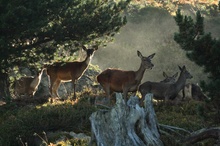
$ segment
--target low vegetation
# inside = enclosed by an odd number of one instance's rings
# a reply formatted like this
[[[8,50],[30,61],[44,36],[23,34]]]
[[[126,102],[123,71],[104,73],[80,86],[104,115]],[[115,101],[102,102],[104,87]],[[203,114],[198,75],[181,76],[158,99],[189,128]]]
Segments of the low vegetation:
[[[190,133],[199,130],[203,128],[219,126],[219,124],[215,119],[215,113],[214,113],[212,104],[209,103],[204,101],[196,101],[193,100],[189,101],[185,101],[177,105],[165,105],[161,103],[157,104],[159,105],[154,106],[157,116],[159,124],[163,124],[176,127],[182,128],[187,131],[178,130],[174,130],[174,131],[166,129],[159,127],[162,129],[161,133],[162,133],[161,137],[163,141],[167,144],[174,145],[182,145],[178,143],[183,137],[188,135]],[[206,140],[196,144],[194,145],[203,146],[213,146],[215,141],[211,139],[207,140],[209,141]],[[169,135],[166,133],[168,131]]]
[[[98,108],[88,99],[93,99],[98,96],[103,94],[100,91],[96,93],[86,88],[80,96],[77,92],[77,96],[81,98],[75,103],[68,100],[66,101],[58,101],[52,104],[48,102],[37,104],[27,104],[26,106],[14,102],[0,107],[0,145],[22,145],[22,142],[28,145],[33,145],[37,142],[45,143],[46,139],[48,139],[46,144],[48,145],[51,143],[59,145],[64,145],[68,144],[73,145],[87,145],[88,141],[76,139],[63,135],[58,135],[52,138],[47,137],[47,133],[51,132],[64,131],[72,131],[78,133],[83,133],[90,136],[90,123],[89,118],[92,112],[96,111]],[[159,103],[155,103],[154,107],[156,112],[159,123],[163,125],[168,125],[185,129],[187,131],[192,132],[199,129],[212,126],[220,126],[213,120],[214,116],[211,112],[212,106],[204,101],[203,102],[193,101],[189,101],[187,102],[183,102],[178,105]],[[189,133],[178,131],[170,131],[161,127],[161,138],[165,144],[173,144],[178,145],[178,140],[183,136],[189,134]],[[203,145],[211,142],[210,141],[201,143],[197,145]],[[60,138],[65,136],[64,140],[55,142]],[[176,136],[176,139],[171,138],[172,136]],[[44,136],[44,132],[46,133]]]
[[[78,133],[81,132],[85,133],[89,133],[90,127],[89,117],[96,109],[96,107],[91,105],[88,101],[82,98],[78,102],[74,104],[70,101],[61,102],[59,101],[56,103],[50,104],[52,103],[46,103],[38,105],[28,105],[19,107],[15,104],[12,103],[1,107],[0,128],[0,145],[9,145],[7,146],[17,145],[22,142],[27,142],[28,145],[33,145],[33,143],[37,137],[34,137],[34,132],[40,135],[43,131],[47,132],[62,131],[73,131]]]

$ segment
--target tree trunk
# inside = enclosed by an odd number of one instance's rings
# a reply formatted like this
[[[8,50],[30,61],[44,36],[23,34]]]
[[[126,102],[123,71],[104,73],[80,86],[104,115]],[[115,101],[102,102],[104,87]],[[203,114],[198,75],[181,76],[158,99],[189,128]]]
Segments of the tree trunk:
[[[8,78],[9,80],[8,75],[9,74],[4,73],[0,73],[0,99],[5,98],[5,99],[10,97],[9,86],[10,86],[9,83]]]
[[[94,142],[99,146],[143,146],[147,145],[154,146],[162,146],[163,144],[160,139],[160,135],[158,131],[156,115],[152,103],[152,94],[146,94],[144,103],[146,108],[141,108],[139,105],[139,101],[138,97],[130,97],[129,101],[127,106],[122,98],[121,94],[117,94],[116,97],[116,105],[109,110],[101,110],[94,113],[90,116],[92,136],[90,144],[91,146]]]

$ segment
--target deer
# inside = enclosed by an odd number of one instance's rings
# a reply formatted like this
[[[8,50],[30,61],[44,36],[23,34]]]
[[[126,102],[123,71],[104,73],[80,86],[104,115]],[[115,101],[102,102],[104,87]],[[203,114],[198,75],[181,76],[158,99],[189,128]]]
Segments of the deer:
[[[60,98],[58,94],[58,89],[60,85],[61,82],[72,82],[73,86],[74,94],[74,98],[72,99],[76,99],[76,90],[75,92],[76,86],[76,81],[81,78],[81,77],[84,73],[88,67],[90,63],[95,51],[98,50],[98,46],[96,45],[88,49],[87,47],[83,46],[82,45],[82,49],[86,52],[86,56],[87,55],[84,61],[78,62],[80,61],[68,62],[56,62],[50,65],[45,65],[50,84],[50,93],[53,98],[54,96],[54,95],[59,98]]]
[[[201,88],[198,84],[191,83],[187,83],[189,84],[186,84],[182,91],[183,97],[182,95],[182,99],[183,101],[185,97],[187,100],[194,99],[192,100],[203,101],[209,99],[203,92]]]
[[[207,95],[204,94],[201,88],[198,84],[191,83],[187,83],[177,97],[180,98],[181,98],[182,101],[186,99],[187,100],[191,100],[191,99],[199,101],[203,101],[207,99],[208,99]],[[164,71],[163,73],[163,77],[164,75],[165,79],[159,82],[166,83],[175,83],[176,77],[178,76],[178,72],[172,76],[168,76]]]
[[[179,66],[178,66],[181,72],[180,73],[179,77],[175,83],[170,83],[170,84],[158,82],[151,82],[149,81],[145,82],[139,86],[139,92],[141,93],[142,97],[141,102],[143,102],[144,98],[147,93],[153,93],[155,99],[158,100],[164,100],[166,101],[175,99],[180,91],[181,90],[184,88],[185,84],[187,79],[190,79],[194,77],[189,73],[184,65],[182,68]]]
[[[151,69],[155,66],[153,65],[155,64],[151,63],[151,59],[155,56],[155,53],[152,54],[147,57],[143,56],[140,51],[137,51],[138,58],[139,56],[141,60],[141,63],[139,69],[136,71],[127,71],[113,68],[109,68],[100,73],[97,77],[97,80],[103,88],[107,96],[108,103],[110,101],[111,93],[114,92],[122,92],[124,97],[126,103],[128,91],[129,92],[133,92],[131,93],[136,94],[136,92],[141,81],[143,77],[144,73],[146,69]]]
[[[165,83],[170,84],[171,83],[175,83],[176,79],[178,75],[178,72],[177,72],[173,75],[172,76],[168,76],[165,72],[163,72],[163,76],[166,77],[161,81],[159,82],[161,83]],[[145,104],[141,103],[139,104],[142,106]]]
[[[34,97],[35,93],[37,90],[41,80],[44,69],[45,70],[44,68],[37,74],[39,75],[33,76],[26,76],[22,77],[18,80],[15,81],[13,87],[14,85],[14,94],[17,96],[28,95],[30,97]]]
[[[177,75],[178,77],[178,72],[177,72],[173,75],[172,76],[168,76],[165,72],[163,72],[163,77],[164,75],[165,79],[159,82],[164,83],[175,83],[176,79]]]

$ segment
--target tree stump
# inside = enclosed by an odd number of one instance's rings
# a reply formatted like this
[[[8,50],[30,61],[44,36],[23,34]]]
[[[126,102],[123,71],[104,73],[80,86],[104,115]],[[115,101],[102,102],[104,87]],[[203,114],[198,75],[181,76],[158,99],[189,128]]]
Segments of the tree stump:
[[[109,110],[101,110],[93,113],[90,117],[92,135],[90,145],[96,144],[98,146],[143,146],[147,145],[154,146],[162,146],[163,144],[160,139],[160,135],[158,131],[156,115],[152,103],[152,94],[146,94],[144,104],[145,104],[145,108],[140,107],[138,97],[130,97],[126,105],[123,99],[121,94],[117,94],[116,97],[116,105]]]

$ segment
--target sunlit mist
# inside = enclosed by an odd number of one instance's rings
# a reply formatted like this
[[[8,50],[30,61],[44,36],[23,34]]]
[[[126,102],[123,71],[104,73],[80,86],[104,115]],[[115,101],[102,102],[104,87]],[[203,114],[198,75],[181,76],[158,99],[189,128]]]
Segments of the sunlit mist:
[[[178,29],[174,19],[170,14],[163,10],[154,8],[149,8],[150,10],[144,12],[140,18],[135,20],[128,16],[128,22],[125,27],[121,28],[120,34],[116,35],[114,43],[109,43],[106,48],[100,48],[96,53],[93,59],[92,64],[98,64],[102,70],[110,67],[113,68],[119,68],[125,70],[136,70],[139,68],[141,61],[137,54],[138,49],[145,57],[153,53],[156,53],[155,57],[152,59],[152,63],[155,65],[152,70],[146,70],[142,82],[147,81],[160,81],[164,79],[162,74],[164,70],[168,75],[172,75],[177,72],[179,72],[178,65],[185,65],[194,77],[190,82],[198,82],[201,80],[207,79],[207,75],[204,74],[202,68],[198,67],[195,63],[190,61],[186,56],[184,51],[180,49],[179,45],[173,40],[174,34]]]

